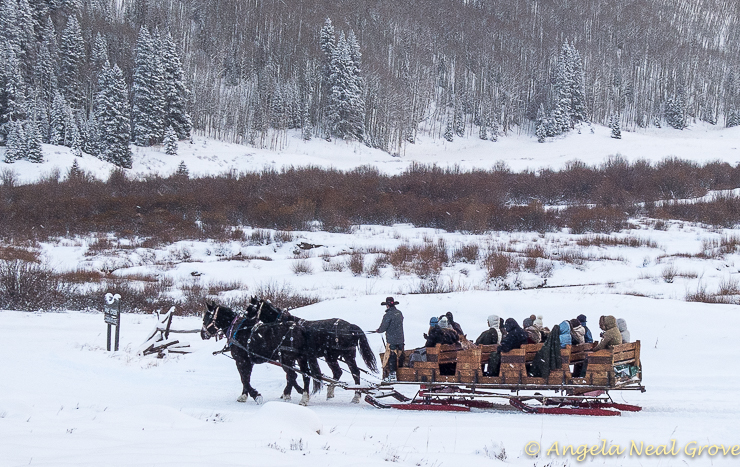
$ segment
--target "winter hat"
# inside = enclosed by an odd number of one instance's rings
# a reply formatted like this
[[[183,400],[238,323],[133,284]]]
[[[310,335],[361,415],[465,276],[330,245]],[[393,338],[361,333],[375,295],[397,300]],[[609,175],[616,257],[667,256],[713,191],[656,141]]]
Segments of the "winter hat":
[[[437,326],[439,321],[437,317],[432,317],[430,320],[430,326]]]
[[[442,317],[439,321],[438,323],[439,327],[445,329],[450,327],[449,324],[447,317]]]
[[[487,320],[488,325],[490,329],[490,327],[494,327],[498,328],[499,326],[499,319],[498,315],[493,314],[495,315],[490,315]]]
[[[528,327],[532,326],[533,322],[533,319],[530,317],[523,319],[523,325],[522,327],[526,329]]]
[[[585,325],[587,322],[587,318],[585,315],[581,314],[577,316],[577,318],[580,323]]]
[[[394,298],[392,297],[387,297],[385,301],[380,304],[384,306],[386,305],[390,305],[391,306],[399,304],[399,302],[394,301]]]
[[[447,318],[449,323],[450,322],[454,322],[453,314],[452,313],[448,311],[445,315]]]
[[[581,326],[581,322],[577,319],[572,319],[568,321],[571,327],[571,329]]]
[[[538,315],[534,321],[534,325],[541,327],[543,327],[544,326],[543,321],[543,317],[542,315]]]

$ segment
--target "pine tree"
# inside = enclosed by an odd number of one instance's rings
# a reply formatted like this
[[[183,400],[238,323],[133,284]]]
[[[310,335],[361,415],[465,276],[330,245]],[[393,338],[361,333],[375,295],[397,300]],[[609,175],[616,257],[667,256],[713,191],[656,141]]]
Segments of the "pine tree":
[[[666,121],[672,128],[682,130],[686,127],[686,121],[685,110],[681,94],[679,93],[667,99],[664,112]]]
[[[176,133],[170,125],[165,132],[163,143],[165,149],[165,153],[169,155],[176,155],[178,150],[178,145],[177,143],[178,139]]]
[[[162,63],[156,38],[152,37],[145,27],[141,27],[137,41],[136,50],[134,79],[132,88],[133,96],[132,120],[133,126],[133,138],[136,145],[141,146],[149,146],[161,142],[164,134],[164,122],[165,106],[163,74]]]
[[[184,161],[181,161],[176,170],[175,175],[176,177],[181,178],[189,178],[189,171]]]
[[[22,122],[13,120],[7,123],[8,130],[6,140],[6,152],[4,161],[7,163],[11,163],[25,158],[27,153],[26,146],[26,138],[23,127]]]
[[[310,141],[312,138],[313,127],[311,121],[308,102],[304,99],[302,102],[302,110],[301,129],[301,133],[303,141]]]
[[[454,139],[454,132],[452,119],[448,116],[447,121],[446,128],[444,133],[444,137],[448,142],[452,142]]]
[[[70,147],[74,156],[81,157],[82,155],[82,148],[83,144],[81,134],[77,124],[74,120],[70,120],[66,133],[66,138],[68,142],[66,146]]]
[[[91,59],[93,64],[96,69],[102,69],[109,60],[107,42],[103,36],[98,32],[95,37],[95,39],[92,50]]]
[[[112,69],[106,66],[101,73],[98,85],[99,89],[95,101],[95,115],[101,150],[98,157],[124,168],[132,168],[132,158],[129,146],[130,136],[130,120],[128,102],[128,94],[122,72],[116,64]]]
[[[38,51],[36,59],[33,66],[33,78],[34,84],[39,93],[39,97],[46,102],[52,102],[54,98],[54,94],[58,89],[58,84],[56,72],[57,67],[55,59],[52,56],[47,43],[41,42],[38,47]]]
[[[5,125],[12,121],[24,119],[24,84],[21,78],[17,57],[12,45],[6,41],[1,44],[0,55],[0,136],[4,137],[7,133]]]
[[[549,132],[547,127],[549,123],[549,121],[546,116],[543,104],[540,104],[539,110],[537,115],[536,128],[535,132],[539,143],[544,143]]]
[[[26,148],[25,159],[34,163],[43,163],[43,156],[41,135],[38,128],[37,122],[33,119],[28,119],[26,125],[25,131],[26,139]]]
[[[65,145],[65,137],[70,111],[66,102],[60,92],[57,91],[54,96],[50,117],[50,122],[49,143],[53,145]]]
[[[62,34],[59,53],[60,57],[60,70],[59,83],[61,90],[70,106],[77,109],[83,107],[83,89],[82,84],[81,69],[86,60],[84,41],[79,23],[75,15],[70,15],[68,19],[67,25]]]
[[[336,42],[335,31],[330,18],[326,18],[325,22],[320,31],[320,47],[326,58],[327,62],[330,62],[334,54],[334,50],[336,46]]]
[[[364,133],[364,101],[360,71],[356,69],[355,63],[352,59],[353,54],[343,32],[342,32],[334,50],[334,54],[331,61],[331,74],[330,78],[331,88],[328,105],[328,119],[332,135],[345,139],[355,139],[362,140]]]
[[[620,116],[616,113],[612,113],[610,117],[609,123],[609,127],[611,130],[611,137],[615,139],[621,139],[621,135]]]
[[[172,38],[169,34],[162,42],[162,53],[165,109],[163,127],[172,127],[176,133],[179,139],[185,139],[189,137],[192,129],[191,117],[187,109],[190,98],[190,91],[186,85],[181,61]]]
[[[726,127],[731,127],[740,126],[740,113],[736,110],[730,110],[727,116],[726,121]]]

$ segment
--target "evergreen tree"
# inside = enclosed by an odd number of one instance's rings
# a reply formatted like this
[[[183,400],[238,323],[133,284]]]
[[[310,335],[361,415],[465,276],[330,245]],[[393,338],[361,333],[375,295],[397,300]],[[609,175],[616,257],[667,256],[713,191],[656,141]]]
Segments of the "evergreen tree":
[[[611,137],[617,139],[621,139],[621,134],[620,117],[618,113],[612,113],[610,117],[609,123],[609,127],[611,130]]]
[[[444,139],[451,143],[454,139],[454,132],[452,118],[451,119],[448,115],[446,127],[444,134]]]
[[[320,31],[320,47],[326,58],[327,62],[330,62],[334,54],[334,50],[336,46],[336,42],[335,31],[330,18],[326,18],[325,22]]]
[[[74,120],[70,120],[66,133],[67,144],[66,145],[71,148],[73,156],[82,157],[82,149],[83,143],[80,131],[77,124]]]
[[[9,131],[5,126],[12,121],[24,119],[24,86],[20,74],[17,57],[12,45],[6,41],[0,45],[0,87],[0,136],[5,137]]]
[[[309,106],[305,99],[304,99],[302,103],[301,133],[303,141],[310,141],[312,138],[313,127],[311,123],[310,113],[309,110]]]
[[[172,127],[168,127],[165,133],[163,143],[165,149],[165,153],[169,155],[177,155],[178,145],[177,143],[178,139],[176,133]]]
[[[26,137],[26,146],[25,159],[34,163],[42,163],[43,161],[42,140],[37,123],[34,119],[29,119],[26,123],[25,133]]]
[[[164,124],[165,106],[163,74],[162,63],[158,45],[158,40],[150,35],[146,28],[142,27],[139,33],[136,48],[135,66],[133,86],[133,107],[132,111],[133,137],[135,144],[139,146],[149,146],[161,142],[164,135]]]
[[[92,50],[91,59],[93,64],[96,69],[102,69],[109,60],[107,42],[103,36],[98,32],[95,37],[95,39]]]
[[[130,121],[128,101],[128,94],[122,72],[116,64],[112,69],[106,66],[101,73],[98,85],[99,89],[95,101],[95,115],[100,147],[99,157],[120,167],[131,168],[132,164],[132,158],[129,146],[130,136]]]
[[[726,119],[726,127],[731,127],[740,126],[740,113],[736,110],[730,110]]]
[[[27,153],[26,146],[26,136],[23,127],[22,122],[13,120],[7,123],[8,128],[6,140],[6,152],[4,161],[7,163],[11,163],[25,158]]]
[[[83,90],[81,73],[81,69],[86,60],[84,41],[79,23],[75,15],[70,15],[68,19],[67,25],[62,34],[59,48],[60,62],[60,68],[59,85],[68,103],[75,109],[83,107]]]
[[[69,120],[70,110],[62,95],[57,91],[54,96],[50,117],[50,122],[49,143],[53,145],[65,145],[65,136]]]
[[[352,53],[343,32],[342,32],[335,48],[331,63],[331,74],[330,78],[331,88],[328,105],[328,118],[332,135],[345,139],[355,139],[362,140],[364,132],[364,98],[362,94],[362,83],[359,70],[357,70],[352,59]]]
[[[666,102],[664,112],[666,121],[672,128],[682,130],[686,127],[686,121],[685,110],[681,94],[679,93],[671,97],[670,96]]]
[[[164,127],[172,127],[176,133],[179,139],[185,139],[189,137],[192,129],[191,117],[187,109],[188,103],[190,99],[190,91],[186,85],[181,61],[172,38],[168,35],[162,42],[162,49],[164,81],[164,99],[165,103],[164,120]]]
[[[176,170],[175,175],[176,177],[181,178],[189,178],[189,171],[184,161],[181,161]]]
[[[33,66],[33,78],[34,84],[39,93],[39,97],[46,102],[52,102],[55,94],[58,88],[58,84],[56,72],[57,67],[55,59],[52,56],[47,43],[41,42],[38,47],[38,51],[36,60]]]
[[[544,143],[549,132],[548,127],[549,121],[545,114],[544,105],[541,103],[537,115],[536,128],[535,132],[539,143]]]

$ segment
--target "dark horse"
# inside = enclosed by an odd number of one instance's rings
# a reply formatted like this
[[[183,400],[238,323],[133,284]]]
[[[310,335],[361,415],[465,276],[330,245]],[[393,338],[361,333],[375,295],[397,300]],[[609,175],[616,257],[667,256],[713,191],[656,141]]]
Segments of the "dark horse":
[[[268,362],[282,365],[286,373],[287,384],[284,390],[282,398],[289,401],[293,386],[302,396],[300,405],[308,405],[310,376],[314,378],[314,393],[320,389],[322,376],[317,358],[312,356],[307,347],[308,341],[303,328],[296,323],[283,321],[266,324],[262,322],[255,316],[242,317],[228,307],[218,306],[213,302],[207,305],[207,309],[204,314],[201,337],[205,340],[218,335],[219,331],[223,332],[226,336],[229,349],[238,369],[244,389],[237,400],[245,403],[250,395],[259,405],[263,401],[262,396],[250,385],[250,381],[253,365]],[[304,384],[302,388],[297,385],[297,373],[293,368],[297,360]]]
[[[356,362],[356,350],[359,346],[361,355],[368,369],[374,372],[378,372],[375,356],[362,329],[358,326],[341,319],[332,319],[313,321],[304,320],[294,316],[287,311],[278,308],[268,301],[252,297],[250,304],[248,314],[254,315],[264,323],[289,322],[297,322],[305,329],[309,348],[313,350],[318,357],[323,357],[332,371],[333,380],[339,380],[343,373],[338,361],[340,359],[347,364],[356,384],[360,385],[360,371]],[[330,384],[327,389],[327,400],[334,397],[334,384]],[[356,391],[352,403],[359,403],[361,393]]]

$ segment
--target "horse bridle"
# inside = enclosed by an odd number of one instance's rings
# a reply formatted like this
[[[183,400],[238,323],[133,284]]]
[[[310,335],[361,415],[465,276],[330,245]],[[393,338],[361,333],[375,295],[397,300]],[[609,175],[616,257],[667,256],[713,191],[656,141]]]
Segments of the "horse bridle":
[[[213,316],[210,323],[207,326],[203,326],[203,329],[209,333],[209,336],[218,336],[219,330],[215,323],[216,323],[217,316],[221,306],[217,306],[213,313]],[[211,311],[208,309],[207,313]]]

